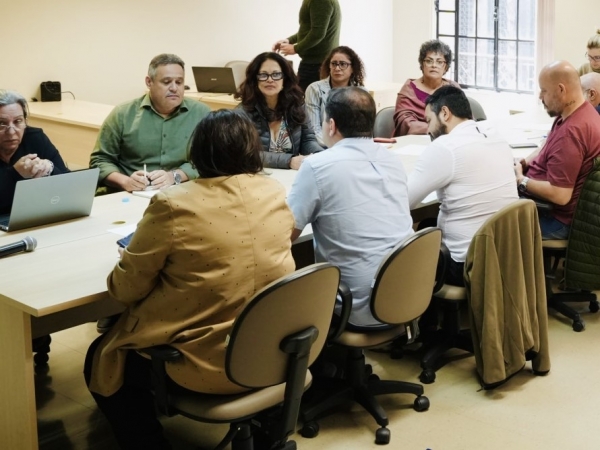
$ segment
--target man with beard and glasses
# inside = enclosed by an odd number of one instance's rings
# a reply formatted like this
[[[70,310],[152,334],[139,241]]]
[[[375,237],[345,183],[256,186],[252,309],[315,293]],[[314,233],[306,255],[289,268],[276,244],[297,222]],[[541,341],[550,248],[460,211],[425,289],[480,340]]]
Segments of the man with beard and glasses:
[[[437,224],[442,230],[444,243],[450,252],[451,258],[446,278],[447,283],[462,286],[464,263],[469,245],[474,235],[484,222],[497,211],[518,199],[518,195],[514,180],[513,157],[508,143],[500,137],[481,130],[472,118],[472,112],[467,97],[461,89],[453,86],[442,86],[426,99],[425,117],[432,142],[422,153],[408,179],[409,206],[414,209],[430,192],[437,191],[440,207]]]
[[[585,179],[593,167],[594,158],[600,156],[600,117],[591,104],[585,100],[577,70],[567,61],[556,61],[544,67],[539,74],[540,98],[549,115],[556,118],[546,141],[542,147],[515,165],[515,170],[518,187],[522,194],[544,200],[552,204],[552,210],[540,212],[540,226],[543,239],[566,239],[569,234],[570,226],[578,199]]]

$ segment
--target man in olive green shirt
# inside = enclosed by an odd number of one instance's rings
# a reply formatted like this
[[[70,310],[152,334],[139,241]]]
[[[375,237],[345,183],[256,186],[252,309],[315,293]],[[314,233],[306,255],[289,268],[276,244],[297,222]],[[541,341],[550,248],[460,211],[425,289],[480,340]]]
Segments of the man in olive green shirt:
[[[298,54],[302,59],[298,69],[299,84],[303,91],[312,83],[320,80],[320,67],[322,63],[333,49],[339,46],[339,37],[341,26],[341,10],[337,0],[303,0],[299,14],[299,29],[297,33],[274,44],[273,51],[278,51],[283,55],[289,55]]]
[[[149,185],[158,189],[196,178],[198,174],[188,161],[187,150],[188,141],[196,126],[211,110],[206,105],[197,101],[184,98],[184,63],[177,55],[161,54],[151,60],[145,81],[149,92],[142,97],[118,106],[111,112],[101,127],[90,161],[90,167],[100,169],[99,184],[106,186],[109,192],[124,190],[128,191],[143,190]]]

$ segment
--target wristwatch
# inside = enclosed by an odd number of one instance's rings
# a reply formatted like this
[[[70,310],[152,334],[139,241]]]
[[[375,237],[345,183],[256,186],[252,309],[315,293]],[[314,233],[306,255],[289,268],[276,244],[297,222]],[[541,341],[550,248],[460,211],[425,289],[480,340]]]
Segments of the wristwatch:
[[[179,185],[181,182],[182,181],[180,173],[175,170],[173,170],[171,171],[173,175],[174,183],[175,185]]]
[[[529,178],[525,176],[525,177],[521,178],[523,179],[519,182],[518,186],[518,190],[521,192],[527,192],[527,187],[529,180]]]

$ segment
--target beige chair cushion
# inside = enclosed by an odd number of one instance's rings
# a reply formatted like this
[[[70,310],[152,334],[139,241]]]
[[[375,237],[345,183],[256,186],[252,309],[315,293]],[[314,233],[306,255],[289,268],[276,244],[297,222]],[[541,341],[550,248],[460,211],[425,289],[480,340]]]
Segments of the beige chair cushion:
[[[283,401],[286,384],[284,383],[266,388],[234,395],[215,395],[189,392],[172,394],[170,404],[186,415],[199,418],[206,421],[223,422],[237,421],[277,405]],[[308,370],[305,381],[305,391],[311,385],[312,377]]]
[[[440,290],[434,294],[434,297],[450,301],[463,301],[467,299],[467,293],[465,287],[456,286],[448,284],[444,284]]]
[[[379,331],[359,332],[345,331],[337,338],[335,342],[346,347],[365,348],[369,348],[378,346],[392,341],[399,336],[405,334],[405,325],[400,325],[388,330]]]
[[[542,242],[542,246],[543,248],[556,249],[566,249],[568,242],[568,240],[543,240]]]

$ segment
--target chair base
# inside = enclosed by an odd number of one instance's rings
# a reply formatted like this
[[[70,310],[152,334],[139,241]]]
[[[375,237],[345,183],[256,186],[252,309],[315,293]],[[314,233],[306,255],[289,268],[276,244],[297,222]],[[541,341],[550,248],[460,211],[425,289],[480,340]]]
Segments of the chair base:
[[[444,357],[445,353],[451,349],[459,349],[473,354],[473,345],[470,330],[462,330],[457,333],[450,332],[444,329],[440,329],[434,334],[432,338],[424,347],[424,353],[421,360],[421,367],[423,370],[418,379],[425,384],[430,384],[434,382],[436,378],[436,371],[445,365],[449,360]]]
[[[301,433],[303,437],[312,438],[318,434],[319,428],[316,419],[324,416],[341,406],[355,402],[359,403],[375,420],[381,426],[376,432],[376,443],[384,445],[390,442],[391,435],[387,426],[389,421],[386,413],[374,396],[386,394],[403,393],[412,394],[416,396],[413,406],[416,411],[426,411],[429,407],[429,399],[423,395],[424,391],[423,386],[419,384],[399,381],[380,380],[378,376],[372,373],[372,367],[366,364],[362,350],[353,348],[348,351],[344,378],[315,379],[311,388],[305,395],[299,416],[303,422]]]
[[[549,247],[544,249],[544,268],[546,276],[546,284],[547,302],[548,308],[553,309],[568,318],[572,320],[572,327],[575,332],[582,332],[585,328],[585,323],[578,312],[566,304],[568,302],[589,302],[589,308],[590,312],[595,313],[600,309],[600,305],[595,294],[589,291],[553,292],[553,284],[556,280],[556,274],[561,260],[565,255],[565,248],[557,248]]]

